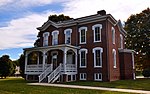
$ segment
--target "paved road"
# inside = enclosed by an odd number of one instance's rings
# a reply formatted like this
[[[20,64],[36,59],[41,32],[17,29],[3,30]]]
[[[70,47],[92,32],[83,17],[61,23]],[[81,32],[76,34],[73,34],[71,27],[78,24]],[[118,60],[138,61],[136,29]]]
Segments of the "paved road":
[[[109,88],[101,87],[97,87],[85,86],[71,85],[58,84],[54,84],[42,83],[28,83],[28,85],[36,85],[47,86],[60,87],[73,88],[86,89],[100,90],[113,91],[124,92],[135,93],[146,94],[150,94],[150,91],[139,90],[125,89]]]

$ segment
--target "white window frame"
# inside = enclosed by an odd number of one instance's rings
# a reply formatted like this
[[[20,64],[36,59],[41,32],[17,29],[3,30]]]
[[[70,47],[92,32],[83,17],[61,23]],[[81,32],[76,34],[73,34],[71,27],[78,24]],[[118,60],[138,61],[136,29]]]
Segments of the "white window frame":
[[[80,80],[86,80],[87,78],[87,74],[85,73],[80,73]],[[83,78],[82,79],[82,77],[83,77]]]
[[[112,50],[113,62],[113,68],[117,68],[116,55],[116,50],[114,49]]]
[[[123,49],[123,37],[121,33],[120,36],[120,48]]]
[[[67,41],[67,37],[69,36],[66,35],[67,31],[70,31],[70,37],[69,35],[70,39],[70,43],[69,44],[71,44],[71,39],[72,29],[68,28],[70,29],[66,29],[64,30],[65,38],[65,44],[68,44]]]
[[[102,73],[94,73],[94,80],[97,81],[102,81]],[[101,79],[100,77],[101,75]],[[97,77],[99,78],[96,78]]]
[[[83,48],[79,50],[80,57],[80,68],[86,68],[87,66],[87,56],[88,50],[84,48]],[[81,66],[82,65],[81,62],[81,52],[84,51],[85,51],[85,66]]]
[[[115,28],[113,26],[111,30],[112,32],[112,43],[115,44]]]
[[[43,46],[48,46],[49,36],[49,32],[44,32],[43,35]],[[44,36],[47,35],[46,37]]]
[[[81,27],[79,28],[80,40],[80,44],[86,44],[86,35],[87,27]],[[81,39],[82,35],[81,34],[81,30],[85,29],[83,30],[85,30],[85,42],[82,42]]]
[[[102,28],[102,24],[95,24],[97,25],[93,25],[92,28],[94,35],[94,42],[101,42],[101,34]],[[98,27],[100,28],[99,34],[100,32],[100,40],[96,40],[95,32],[95,28]]]
[[[52,32],[52,45],[57,45],[58,45],[58,41],[59,37],[58,39],[59,32],[60,31],[56,30]],[[54,33],[58,34],[57,35],[57,43],[55,44],[54,41],[55,43],[54,38]]]
[[[94,58],[94,68],[102,67],[102,61],[103,63],[102,58],[103,48],[99,47],[95,47],[97,48],[93,48]],[[96,63],[96,50],[100,50],[100,66],[97,66]]]

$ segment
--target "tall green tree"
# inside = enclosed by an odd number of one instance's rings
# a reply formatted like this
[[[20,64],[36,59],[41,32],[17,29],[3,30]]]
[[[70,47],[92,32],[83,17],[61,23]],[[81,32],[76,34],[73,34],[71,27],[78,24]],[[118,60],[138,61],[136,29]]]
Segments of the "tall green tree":
[[[22,54],[18,60],[18,61],[20,68],[20,73],[23,78],[25,77],[24,73],[25,69],[25,56]]]
[[[2,55],[4,56],[0,57],[0,74],[1,78],[5,77],[6,78],[8,76],[12,75],[14,72],[15,68],[13,64],[11,59],[10,59],[8,55]]]
[[[126,42],[126,46],[127,48],[135,50],[137,53],[135,57],[135,61],[137,68],[141,69],[150,68],[150,9],[148,8],[144,10],[141,13],[133,15],[130,16],[125,23],[125,29],[127,32]]]

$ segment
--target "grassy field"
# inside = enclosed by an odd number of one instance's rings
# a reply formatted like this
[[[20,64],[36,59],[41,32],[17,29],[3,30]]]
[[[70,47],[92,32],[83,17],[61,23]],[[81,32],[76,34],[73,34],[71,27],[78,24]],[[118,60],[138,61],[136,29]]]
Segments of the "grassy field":
[[[27,83],[24,79],[20,78],[8,78],[6,79],[0,79],[0,94],[128,94],[130,93],[114,92],[107,91],[91,90],[78,89],[62,88],[51,87],[41,86],[29,86],[25,83]]]
[[[79,82],[69,82],[65,84],[68,84],[76,85],[91,86],[106,87],[115,88],[130,89],[134,89],[145,90],[149,90],[150,92],[150,78],[141,78],[143,79],[129,80],[122,80],[110,82],[83,82],[85,81]]]

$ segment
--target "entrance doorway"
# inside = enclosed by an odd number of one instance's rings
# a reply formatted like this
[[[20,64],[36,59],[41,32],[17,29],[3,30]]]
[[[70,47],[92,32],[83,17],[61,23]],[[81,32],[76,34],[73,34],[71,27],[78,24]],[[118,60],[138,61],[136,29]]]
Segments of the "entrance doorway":
[[[53,69],[54,71],[58,66],[57,57],[57,53],[53,53],[52,55],[52,59]]]

